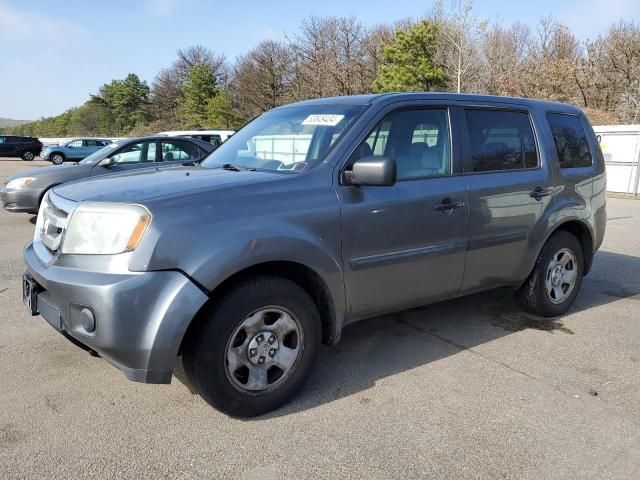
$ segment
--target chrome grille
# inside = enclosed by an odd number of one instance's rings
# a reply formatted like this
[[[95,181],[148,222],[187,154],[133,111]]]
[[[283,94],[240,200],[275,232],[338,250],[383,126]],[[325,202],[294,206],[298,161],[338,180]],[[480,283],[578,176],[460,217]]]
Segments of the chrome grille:
[[[45,196],[42,201],[39,212],[34,237],[34,247],[37,254],[42,260],[48,263],[58,254],[70,214],[75,206],[75,202],[70,201],[63,198],[50,191]]]
[[[49,204],[43,209],[42,213],[43,217],[40,232],[42,242],[53,254],[59,249],[64,229],[68,217],[67,213],[58,209],[51,204]]]

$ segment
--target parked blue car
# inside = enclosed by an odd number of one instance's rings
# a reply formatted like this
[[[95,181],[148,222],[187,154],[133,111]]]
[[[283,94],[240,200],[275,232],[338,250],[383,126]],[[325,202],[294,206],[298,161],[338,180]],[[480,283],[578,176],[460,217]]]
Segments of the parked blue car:
[[[93,138],[77,138],[59,146],[46,146],[42,151],[40,155],[44,160],[50,161],[54,164],[59,165],[66,161],[77,161],[81,160],[107,145],[111,144],[112,140]]]

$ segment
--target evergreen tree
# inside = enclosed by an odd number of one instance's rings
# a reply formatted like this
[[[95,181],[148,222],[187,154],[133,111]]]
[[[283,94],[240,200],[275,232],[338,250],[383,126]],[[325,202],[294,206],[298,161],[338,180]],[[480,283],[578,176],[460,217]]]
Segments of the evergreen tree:
[[[219,89],[217,93],[209,101],[207,107],[207,123],[210,128],[233,129],[237,128],[243,123],[243,119],[236,115],[230,93],[225,89]]]
[[[90,103],[105,106],[110,112],[113,124],[108,128],[115,133],[124,133],[129,131],[137,124],[146,121],[147,117],[147,110],[149,102],[149,87],[146,82],[140,80],[136,74],[130,74],[123,80],[113,80],[111,83],[103,85],[100,89],[98,95],[92,95]]]
[[[209,101],[217,94],[216,79],[210,67],[204,64],[196,64],[190,70],[186,81],[182,89],[182,96],[179,101],[177,116],[185,128],[201,128],[207,126]]]
[[[436,65],[435,60],[438,45],[439,29],[436,23],[424,20],[404,30],[398,29],[389,43],[382,46],[382,53],[383,61],[373,85],[374,90],[379,92],[400,91],[428,91],[440,86],[444,85],[445,77],[443,69]]]

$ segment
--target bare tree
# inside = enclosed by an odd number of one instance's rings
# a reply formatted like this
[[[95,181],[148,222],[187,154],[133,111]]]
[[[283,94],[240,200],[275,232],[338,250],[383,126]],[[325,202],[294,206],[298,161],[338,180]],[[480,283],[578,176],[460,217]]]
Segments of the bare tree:
[[[547,17],[540,20],[537,30],[537,37],[532,44],[527,58],[523,65],[524,79],[522,86],[524,96],[564,102],[573,102],[577,100],[576,73],[581,55],[581,51],[579,42],[567,27],[559,23],[551,17]]]
[[[619,95],[619,82],[616,82],[614,73],[610,70],[603,68],[605,64],[606,42],[600,37],[593,41],[587,40],[584,44],[582,53],[579,59],[575,74],[576,83],[579,93],[579,99],[582,106],[586,108],[601,110],[615,110],[617,99]]]
[[[615,84],[618,89],[618,101],[617,109],[621,122],[637,122],[640,115],[640,27],[632,22],[621,21],[610,29],[604,42],[604,57],[603,68],[610,71],[615,77]]]
[[[290,46],[295,55],[296,93],[298,98],[316,98],[330,95],[330,86],[326,79],[326,74],[329,69],[329,62],[328,41],[326,33],[328,19],[312,16],[302,21],[299,32],[290,39]]]
[[[153,112],[155,117],[162,120],[169,121],[175,119],[175,113],[177,109],[179,100],[181,93],[182,82],[174,70],[165,68],[158,73],[153,82],[151,88],[151,100]]]
[[[363,39],[362,45],[364,58],[364,67],[367,71],[365,75],[369,78],[375,79],[378,71],[383,62],[382,51],[382,46],[387,43],[392,39],[395,30],[390,25],[380,24],[369,29]],[[371,84],[367,85],[370,89]]]
[[[351,95],[366,92],[375,78],[367,78],[365,45],[366,29],[353,17],[348,18],[336,18],[328,20],[326,27],[329,38],[328,48],[329,68],[328,72],[333,84],[332,94],[341,95]]]
[[[393,35],[390,27],[377,27],[368,31],[364,26],[353,17],[318,17],[312,16],[302,22],[301,30],[289,38],[290,46],[295,55],[296,98],[313,98],[334,95],[348,95],[369,92],[376,75],[380,60],[380,45]]]
[[[531,33],[529,27],[521,23],[517,22],[507,27],[496,25],[492,26],[486,33],[481,44],[484,61],[483,71],[484,77],[484,91],[493,95],[504,95],[515,96],[522,95],[522,79],[523,65],[528,55],[531,42]]]
[[[434,8],[432,14],[441,25],[441,38],[438,56],[452,84],[452,89],[459,93],[463,91],[479,91],[482,83],[482,58],[479,46],[487,26],[487,22],[479,19],[473,9],[472,1],[454,0],[452,12],[449,16],[443,12],[442,6]]]
[[[231,85],[231,90],[236,100],[239,109],[245,118],[251,118],[267,110],[292,100],[293,64],[293,55],[288,45],[281,42],[268,40],[262,42],[255,48],[237,61]]]

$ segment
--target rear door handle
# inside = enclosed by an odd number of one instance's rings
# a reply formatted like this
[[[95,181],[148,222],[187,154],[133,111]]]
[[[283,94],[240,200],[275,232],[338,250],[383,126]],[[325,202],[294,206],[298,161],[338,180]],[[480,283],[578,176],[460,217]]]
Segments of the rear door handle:
[[[543,197],[551,195],[552,191],[552,188],[545,188],[538,186],[535,189],[529,193],[530,197],[539,200]]]
[[[442,202],[433,206],[434,210],[443,212],[444,213],[452,213],[455,209],[464,207],[466,202],[461,201],[457,201],[453,202],[450,198],[444,198]]]

